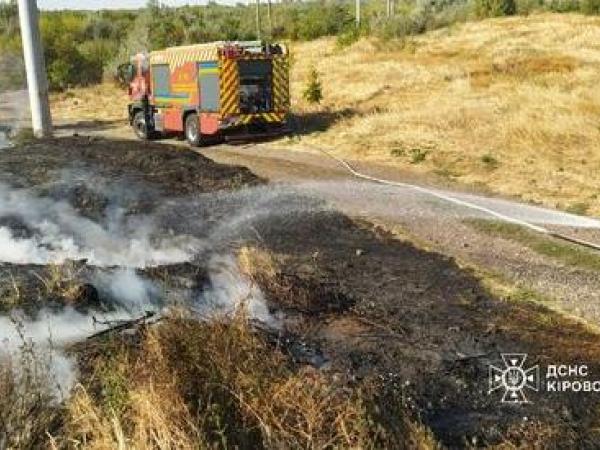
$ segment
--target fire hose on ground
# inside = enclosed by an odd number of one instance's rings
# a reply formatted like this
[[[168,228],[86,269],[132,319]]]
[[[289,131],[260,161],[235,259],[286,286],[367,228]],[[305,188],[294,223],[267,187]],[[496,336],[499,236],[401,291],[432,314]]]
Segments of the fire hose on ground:
[[[357,178],[384,185],[406,188],[437,198],[444,201],[464,207],[482,212],[502,221],[522,226],[535,232],[574,244],[598,251],[600,251],[600,244],[598,244],[566,235],[529,222],[506,215],[485,207],[463,200],[459,199],[447,194],[420,186],[407,183],[388,180],[368,175],[361,172],[356,169],[347,161],[319,147],[319,151],[336,162],[352,175]]]

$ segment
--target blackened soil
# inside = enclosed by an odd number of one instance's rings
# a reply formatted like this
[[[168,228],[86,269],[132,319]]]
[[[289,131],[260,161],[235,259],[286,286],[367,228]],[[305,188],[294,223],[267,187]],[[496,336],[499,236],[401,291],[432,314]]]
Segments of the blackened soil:
[[[211,192],[219,190],[238,188],[245,185],[259,184],[261,180],[245,168],[215,163],[211,160],[185,148],[150,142],[139,142],[124,140],[109,140],[92,137],[71,137],[44,140],[21,146],[14,149],[0,151],[0,168],[3,173],[10,173],[15,180],[21,182],[24,187],[47,182],[52,173],[74,167],[85,167],[102,171],[103,175],[111,175],[148,183],[168,194],[181,196],[186,194]]]
[[[78,214],[95,222],[108,229],[117,221],[110,215],[116,211],[131,217],[151,215],[164,200],[219,191],[228,191],[264,183],[246,168],[219,164],[187,149],[149,142],[135,142],[82,137],[71,137],[43,140],[0,151],[0,183],[10,187],[26,189],[30,196],[68,203]],[[87,284],[92,283],[99,272],[113,270],[87,267],[86,261],[68,261],[58,266],[50,267],[35,265],[0,264],[0,313],[9,310],[17,304],[28,316],[35,317],[40,308],[59,308],[69,305],[81,310],[110,308],[112,300],[101,292],[97,302],[92,295],[78,295],[79,291],[90,294]],[[138,271],[140,275],[160,282],[165,291],[174,295],[183,291],[193,294],[207,284],[204,262],[176,264]],[[0,215],[0,227],[8,228],[15,239],[29,239],[39,231],[24,222],[18,214]],[[59,286],[46,286],[57,274],[66,280]]]
[[[588,363],[591,373],[600,375],[600,339],[584,325],[568,319],[537,304],[498,298],[489,293],[475,274],[460,267],[452,258],[419,249],[410,243],[399,240],[368,223],[357,222],[334,212],[315,214],[300,222],[283,221],[280,226],[256,227],[266,245],[285,262],[283,270],[309,281],[291,283],[299,290],[308,285],[317,286],[308,301],[305,294],[287,297],[290,280],[279,279],[280,286],[267,286],[270,301],[292,311],[309,309],[311,313],[304,316],[304,330],[332,360],[332,370],[359,380],[374,380],[381,388],[379,419],[393,428],[399,414],[413,414],[425,423],[445,446],[459,448],[508,442],[525,447],[540,445],[544,448],[598,448],[600,437],[597,431],[599,399],[592,393],[549,393],[526,391],[531,403],[520,405],[501,404],[502,392],[488,393],[488,373],[490,364],[502,367],[500,353],[528,353],[527,367],[539,364],[543,375],[546,364]],[[294,297],[300,299],[300,305],[290,307]]]
[[[515,302],[489,294],[476,275],[446,256],[422,250],[365,222],[358,222],[334,211],[311,212],[303,215],[267,215],[251,223],[254,243],[273,253],[282,266],[276,278],[261,283],[272,308],[289,312],[295,323],[288,326],[323,351],[330,362],[329,369],[356,384],[367,380],[378,388],[378,420],[390,430],[399,429],[394,447],[406,447],[400,417],[405,413],[424,422],[444,445],[460,448],[505,442],[524,448],[599,448],[597,393],[528,393],[531,403],[520,405],[502,405],[500,392],[487,393],[489,364],[501,366],[500,353],[528,353],[527,365],[567,364],[588,364],[591,377],[600,375],[600,342],[598,335],[584,326],[535,303]],[[0,153],[0,173],[8,175],[6,182],[24,187],[48,184],[60,171],[74,167],[101,173],[103,177],[171,196],[192,195],[259,184],[263,182],[244,168],[219,165],[189,150],[158,144],[69,137],[36,143]],[[146,270],[147,277],[165,281],[171,289],[201,289],[207,278],[202,262]],[[106,200],[79,182],[61,192],[78,211],[91,217],[105,214]],[[152,208],[153,196],[133,195],[130,214]],[[44,268],[3,266],[5,273],[27,274]],[[26,238],[28,231],[13,217],[2,219],[13,229],[20,229]],[[238,239],[232,246],[245,243]]]

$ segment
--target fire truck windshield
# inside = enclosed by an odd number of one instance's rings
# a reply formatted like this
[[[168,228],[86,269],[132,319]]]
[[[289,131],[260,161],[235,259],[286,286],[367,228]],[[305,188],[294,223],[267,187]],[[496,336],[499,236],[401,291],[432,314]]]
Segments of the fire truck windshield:
[[[244,114],[248,114],[272,111],[272,66],[270,60],[251,59],[238,61],[239,74],[240,78],[240,111]]]

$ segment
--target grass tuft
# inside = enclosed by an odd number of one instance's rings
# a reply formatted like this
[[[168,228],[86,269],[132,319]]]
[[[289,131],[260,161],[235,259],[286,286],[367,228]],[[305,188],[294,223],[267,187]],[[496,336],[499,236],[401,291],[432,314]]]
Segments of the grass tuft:
[[[231,322],[200,323],[186,318],[186,313],[180,312],[146,333],[140,348],[122,348],[117,352],[99,352],[89,366],[98,368],[85,388],[80,388],[69,402],[66,440],[95,448],[151,448],[190,448],[199,442],[208,447],[279,448],[369,447],[371,435],[367,426],[368,416],[359,391],[349,390],[321,372],[311,368],[295,368],[283,353],[272,347],[251,329],[242,313]]]
[[[515,224],[479,219],[473,219],[466,222],[477,230],[490,235],[505,238],[522,244],[530,248],[541,255],[556,259],[567,265],[595,271],[600,271],[600,254],[591,250],[588,250],[576,245],[563,242],[557,240],[528,230],[521,226]]]

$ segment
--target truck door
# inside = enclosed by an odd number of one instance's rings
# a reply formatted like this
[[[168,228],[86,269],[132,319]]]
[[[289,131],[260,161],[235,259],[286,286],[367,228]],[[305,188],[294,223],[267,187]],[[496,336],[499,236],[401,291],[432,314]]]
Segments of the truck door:
[[[219,66],[217,61],[212,61],[208,62],[200,62],[198,65],[198,70],[200,94],[200,102],[199,106],[200,112],[200,127],[202,134],[209,135],[217,133],[219,125],[220,93]]]
[[[195,77],[196,79],[195,66],[192,62],[189,67],[185,65],[172,69],[169,64],[160,64],[152,65],[151,72],[152,76],[153,96],[155,105],[159,111],[155,122],[164,124],[164,131],[168,131],[179,132],[183,131],[183,112],[185,107],[190,106],[192,91],[196,92]],[[193,73],[188,72],[189,68],[193,69]],[[189,89],[191,84],[192,90]]]
[[[200,62],[198,68],[200,88],[200,112],[218,112],[220,105],[220,93],[219,74],[218,63],[214,61],[212,62]]]

